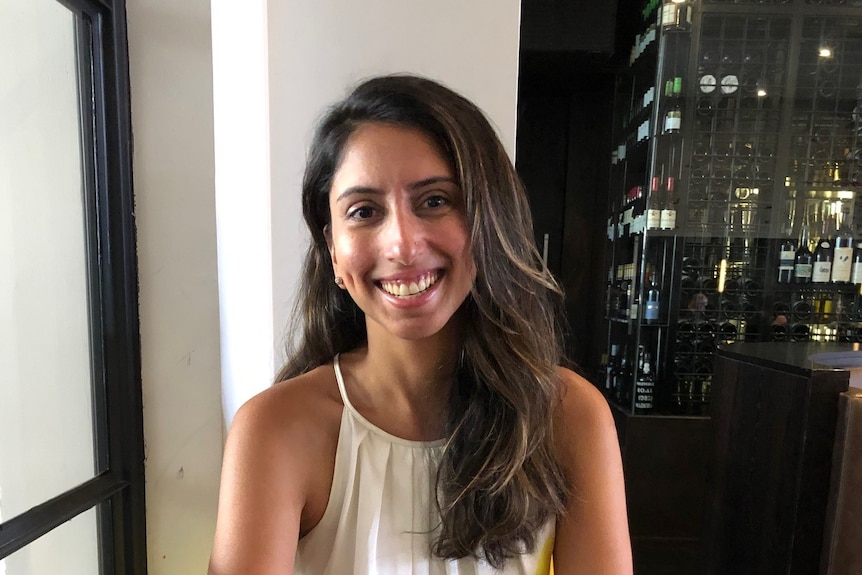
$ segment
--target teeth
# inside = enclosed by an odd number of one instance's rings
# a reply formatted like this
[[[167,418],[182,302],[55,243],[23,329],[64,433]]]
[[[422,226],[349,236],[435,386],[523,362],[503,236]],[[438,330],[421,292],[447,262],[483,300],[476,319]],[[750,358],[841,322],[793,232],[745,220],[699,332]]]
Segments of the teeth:
[[[423,292],[435,284],[438,278],[436,273],[432,272],[422,276],[416,281],[406,283],[381,281],[381,287],[388,293],[401,297],[409,297]]]

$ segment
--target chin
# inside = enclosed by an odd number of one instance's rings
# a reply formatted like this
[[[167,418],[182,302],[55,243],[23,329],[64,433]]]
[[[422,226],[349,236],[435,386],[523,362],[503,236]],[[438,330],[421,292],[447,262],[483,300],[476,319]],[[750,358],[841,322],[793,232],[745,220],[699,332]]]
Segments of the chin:
[[[389,331],[392,335],[400,339],[410,341],[420,341],[431,338],[441,333],[445,326],[435,327],[437,326],[429,326],[427,322],[419,326],[400,326]]]

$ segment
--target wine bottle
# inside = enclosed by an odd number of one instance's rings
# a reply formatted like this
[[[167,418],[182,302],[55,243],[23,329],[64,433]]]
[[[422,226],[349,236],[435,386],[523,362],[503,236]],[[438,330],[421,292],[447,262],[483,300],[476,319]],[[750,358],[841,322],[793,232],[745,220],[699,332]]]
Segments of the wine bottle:
[[[797,283],[810,283],[812,278],[813,266],[813,255],[809,248],[809,229],[806,217],[803,221],[800,234],[799,246],[795,254],[793,275]]]
[[[633,288],[631,281],[626,281],[625,290],[625,298],[622,309],[624,319],[630,319],[631,308],[633,300],[632,298]]]
[[[670,31],[682,31],[686,30],[690,27],[691,19],[691,8],[686,3],[670,0],[664,0],[660,14],[660,23],[663,30]]]
[[[783,238],[779,246],[779,260],[778,277],[777,281],[780,283],[790,283],[792,278],[795,265],[796,251],[796,247],[792,239],[788,238]]]
[[[674,201],[674,180],[673,176],[669,176],[666,181],[665,201],[663,202],[660,217],[660,225],[661,229],[667,229],[671,230],[675,228],[676,224],[676,211]]]
[[[833,260],[831,272],[831,281],[834,283],[850,283],[854,251],[853,233],[849,223],[849,208],[842,208],[840,222],[836,231],[834,239]]]
[[[806,324],[798,323],[790,326],[790,337],[792,341],[808,341],[810,334],[810,327]]]
[[[673,104],[673,105],[666,113],[664,121],[664,126],[663,133],[673,134],[679,132],[681,128],[682,112],[678,101]]]
[[[853,264],[851,281],[855,284],[862,284],[862,241],[856,244],[853,256]]]
[[[725,321],[719,325],[719,335],[720,339],[726,342],[731,342],[737,339],[738,330],[737,326],[729,321]]]
[[[605,383],[606,393],[610,393],[612,389],[616,372],[618,368],[618,352],[619,348],[618,344],[612,344],[611,347],[610,352],[606,366]]]
[[[799,321],[806,322],[812,320],[813,309],[812,305],[804,299],[800,299],[793,303],[792,308],[792,317]]]
[[[615,374],[613,386],[613,395],[617,402],[623,403],[628,395],[628,390],[632,380],[632,373],[629,366],[628,353],[625,347]]]
[[[649,352],[645,352],[643,359],[643,364],[639,372],[635,386],[635,410],[639,413],[647,413],[653,410],[654,406],[654,397],[655,377],[652,371],[651,361]]]
[[[649,194],[647,201],[647,229],[661,229],[661,209],[659,191],[660,179],[657,175],[651,179]]]
[[[830,281],[833,260],[832,245],[830,241],[826,238],[821,238],[818,242],[813,255],[813,266],[811,279],[812,283],[826,283]]]
[[[648,324],[657,322],[659,318],[660,302],[660,291],[658,285],[653,281],[650,286],[649,290],[647,291],[644,318]]]

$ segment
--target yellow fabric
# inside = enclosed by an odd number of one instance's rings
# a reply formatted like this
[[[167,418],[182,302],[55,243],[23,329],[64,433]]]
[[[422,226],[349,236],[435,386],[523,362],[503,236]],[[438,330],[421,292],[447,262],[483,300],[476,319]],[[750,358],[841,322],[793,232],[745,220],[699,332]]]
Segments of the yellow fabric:
[[[552,556],[554,545],[554,537],[549,537],[545,542],[538,554],[538,559],[536,567],[536,575],[553,575]]]

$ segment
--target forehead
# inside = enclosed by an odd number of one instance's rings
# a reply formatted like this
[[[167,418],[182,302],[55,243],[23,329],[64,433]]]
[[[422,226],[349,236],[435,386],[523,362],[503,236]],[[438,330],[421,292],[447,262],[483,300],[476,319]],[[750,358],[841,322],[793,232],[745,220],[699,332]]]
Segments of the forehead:
[[[333,188],[346,177],[367,176],[408,177],[424,172],[436,172],[420,176],[437,175],[453,175],[450,163],[443,154],[434,140],[423,131],[413,128],[383,123],[364,123],[355,129],[345,144],[340,161],[333,178]]]

